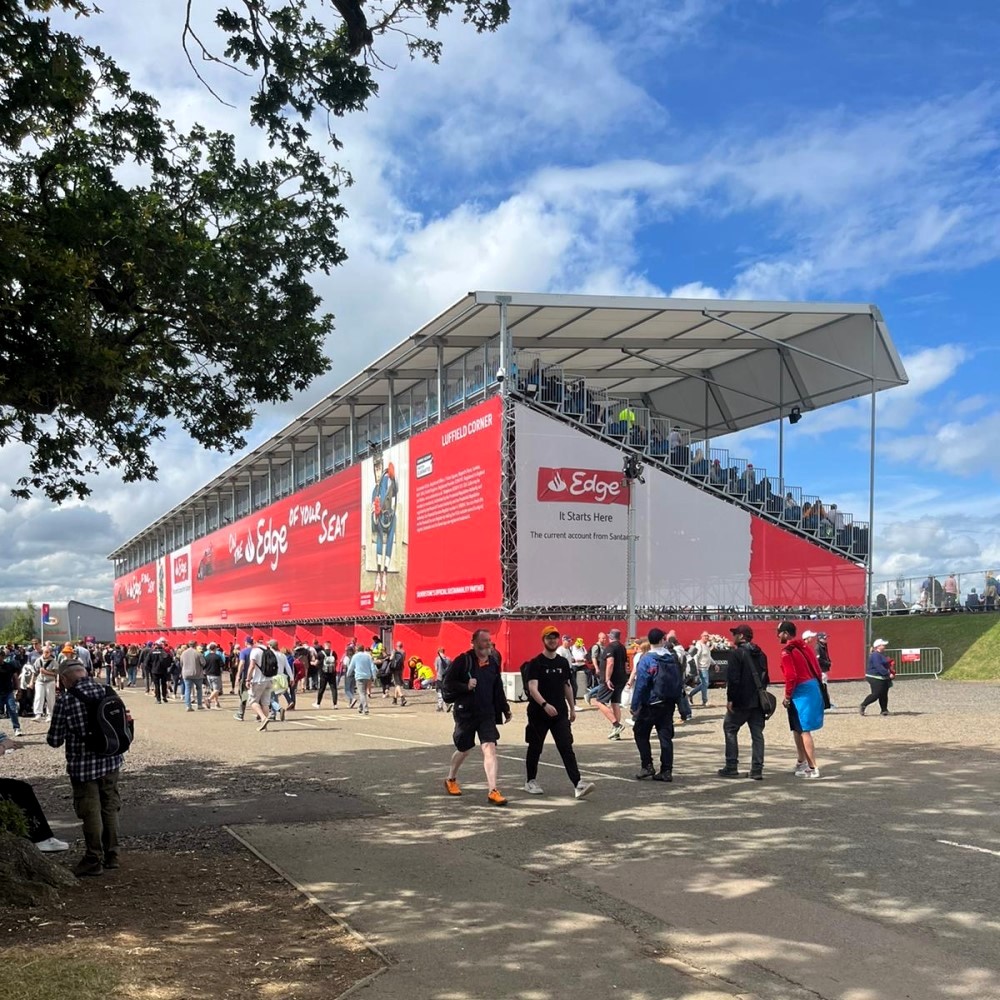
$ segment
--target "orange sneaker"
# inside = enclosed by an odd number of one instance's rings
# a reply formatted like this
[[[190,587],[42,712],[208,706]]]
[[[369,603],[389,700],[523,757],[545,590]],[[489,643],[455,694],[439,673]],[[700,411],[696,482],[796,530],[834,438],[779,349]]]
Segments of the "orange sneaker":
[[[499,790],[495,788],[488,793],[488,802],[493,805],[500,806],[505,806],[508,802],[507,798],[502,795]]]
[[[461,789],[456,779],[446,778],[444,783],[447,793],[452,796],[460,796],[462,793]]]

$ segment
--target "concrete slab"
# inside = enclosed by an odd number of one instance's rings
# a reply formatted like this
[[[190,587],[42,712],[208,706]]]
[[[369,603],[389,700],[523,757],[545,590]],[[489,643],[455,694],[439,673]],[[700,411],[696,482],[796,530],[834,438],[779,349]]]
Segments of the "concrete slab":
[[[238,827],[235,831],[392,958],[395,965],[366,988],[363,994],[373,1000],[549,1000],[616,997],[625,1000],[751,1000],[752,994],[742,993],[721,980],[647,951],[641,938],[617,922],[588,908],[581,899],[541,876],[519,870],[488,856],[489,842],[480,837],[436,843],[397,817],[332,824]]]

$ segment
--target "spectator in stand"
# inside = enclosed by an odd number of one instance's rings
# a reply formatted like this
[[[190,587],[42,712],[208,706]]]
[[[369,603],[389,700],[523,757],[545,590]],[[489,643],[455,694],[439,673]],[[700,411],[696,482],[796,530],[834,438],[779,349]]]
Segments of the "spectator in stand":
[[[690,469],[691,475],[702,478],[708,477],[710,470],[710,466],[703,449],[699,448],[695,452]]]
[[[885,639],[876,639],[873,643],[868,659],[865,675],[870,687],[870,693],[862,702],[859,707],[859,714],[864,715],[868,706],[876,701],[880,704],[881,716],[888,716],[888,694],[894,672],[894,662],[884,655],[888,644]]]
[[[990,611],[995,610],[998,590],[1000,583],[995,576],[993,571],[989,570],[986,574],[985,582],[984,601],[985,610]]]
[[[797,524],[802,516],[802,509],[796,502],[792,493],[788,492],[785,498],[782,519],[790,523]]]
[[[794,623],[785,620],[778,626],[778,638],[782,645],[781,666],[785,681],[785,695],[783,703],[786,708],[798,755],[795,776],[806,778],[820,778],[820,772],[816,762],[813,732],[823,727],[824,708],[820,684],[821,672],[813,650],[800,639],[796,637],[797,629]]]
[[[959,591],[957,581],[955,576],[952,572],[947,578],[942,588],[945,596],[945,610],[953,610],[957,609]]]
[[[974,587],[967,596],[965,604],[966,610],[971,611],[978,612],[983,610],[983,605],[979,595]]]

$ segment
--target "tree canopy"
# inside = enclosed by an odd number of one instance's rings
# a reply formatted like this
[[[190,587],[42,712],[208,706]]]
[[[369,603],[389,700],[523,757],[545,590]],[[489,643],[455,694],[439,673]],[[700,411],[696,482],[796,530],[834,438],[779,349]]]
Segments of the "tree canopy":
[[[351,179],[312,142],[312,119],[362,110],[377,93],[378,41],[390,32],[403,35],[411,56],[439,59],[440,43],[432,34],[442,18],[454,14],[479,32],[496,30],[510,16],[508,0],[399,0],[384,6],[353,0],[242,0],[216,12],[212,39],[196,32],[188,0],[182,38],[193,72],[207,60],[253,75],[258,83],[247,110],[251,124],[266,132],[272,155],[255,161],[239,157],[234,135],[196,125],[180,130],[151,95],[136,89],[111,54],[52,23],[54,10],[73,14],[82,28],[101,12],[85,0],[0,0],[0,399],[0,445],[20,441],[30,450],[29,470],[12,491],[19,498],[41,493],[56,502],[90,493],[89,479],[106,467],[116,468],[127,482],[157,476],[149,447],[173,418],[205,447],[239,449],[260,403],[287,400],[330,366],[322,347],[334,324],[311,285],[311,277],[342,263],[347,255],[338,238],[341,187]]]

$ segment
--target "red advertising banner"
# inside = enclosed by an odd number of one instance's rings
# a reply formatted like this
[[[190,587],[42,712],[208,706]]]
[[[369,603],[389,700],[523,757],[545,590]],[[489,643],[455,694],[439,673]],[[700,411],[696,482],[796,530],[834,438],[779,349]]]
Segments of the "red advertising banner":
[[[224,622],[291,621],[354,613],[357,609],[358,552],[360,547],[359,500],[359,470],[356,465],[196,541],[190,547],[194,577],[192,587],[192,616],[194,625]]]
[[[154,628],[156,624],[157,596],[156,580],[157,576],[157,562],[151,562],[116,580],[114,590],[115,631],[134,629]]]
[[[116,629],[188,629],[265,622],[288,622],[279,639],[290,645],[302,638],[315,640],[320,630],[295,625],[305,620],[348,619],[360,613],[388,615],[501,607],[502,603],[500,561],[500,398],[493,398],[418,435],[367,457],[364,461],[197,540],[116,581]]]
[[[496,608],[502,605],[499,502],[502,472],[500,458],[502,400],[494,397],[416,436],[409,443],[409,537],[405,611],[409,613]]]

